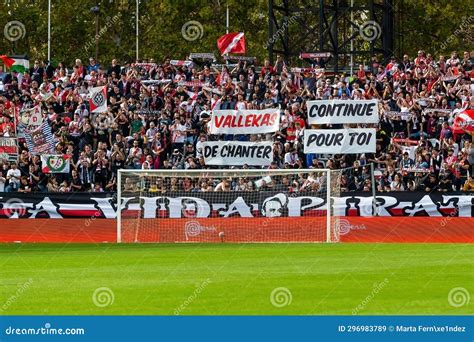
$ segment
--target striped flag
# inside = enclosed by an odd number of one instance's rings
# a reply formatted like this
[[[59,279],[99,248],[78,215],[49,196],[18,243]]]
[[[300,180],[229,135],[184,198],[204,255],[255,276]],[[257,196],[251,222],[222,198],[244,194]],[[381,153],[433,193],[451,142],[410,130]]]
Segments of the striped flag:
[[[52,151],[55,147],[56,141],[51,131],[51,127],[49,125],[47,121],[43,121],[40,127],[32,131],[25,132],[25,138],[28,149],[33,155],[48,153]]]
[[[192,106],[194,106],[195,105],[198,94],[197,92],[186,91],[186,92],[190,99],[192,99]]]
[[[243,32],[234,32],[236,33],[231,33],[223,35],[217,40],[217,44],[218,48],[222,55],[226,55],[230,53],[241,54],[246,54],[246,47],[245,36]]]
[[[474,110],[464,110],[464,111],[457,114],[454,120],[453,126],[452,127],[453,133],[457,134],[461,134],[465,132],[474,132]]]

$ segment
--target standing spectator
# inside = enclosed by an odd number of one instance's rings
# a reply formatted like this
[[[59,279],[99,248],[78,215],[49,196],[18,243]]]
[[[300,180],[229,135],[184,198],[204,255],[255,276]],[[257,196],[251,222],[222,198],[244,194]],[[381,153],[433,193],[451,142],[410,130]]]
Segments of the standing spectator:
[[[8,184],[5,190],[7,192],[16,192],[20,186],[20,182],[21,172],[17,167],[17,163],[13,162],[10,166],[11,168],[7,171],[7,175],[6,179],[8,180]]]
[[[139,141],[134,139],[132,147],[129,150],[128,156],[127,159],[127,166],[128,164],[131,168],[140,169],[141,167],[142,161],[143,151],[139,146]]]
[[[38,85],[41,84],[42,80],[43,80],[44,70],[42,66],[40,64],[39,60],[35,60],[34,63],[33,67],[30,70],[30,74],[32,81],[38,82],[37,83]]]
[[[89,64],[87,68],[88,73],[91,74],[93,72],[97,73],[99,71],[100,65],[95,60],[95,58],[91,57],[89,59]]]
[[[118,64],[116,59],[112,59],[112,60],[111,64],[107,71],[107,76],[113,76],[114,73],[115,75],[115,77],[117,77],[119,76],[121,72],[121,68],[119,64]]]

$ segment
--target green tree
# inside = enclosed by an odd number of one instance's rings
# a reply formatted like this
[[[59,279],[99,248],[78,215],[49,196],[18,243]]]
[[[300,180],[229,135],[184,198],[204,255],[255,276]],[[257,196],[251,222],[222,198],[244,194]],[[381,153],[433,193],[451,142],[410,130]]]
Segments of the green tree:
[[[139,7],[139,58],[153,58],[159,61],[168,56],[178,59],[185,59],[189,52],[213,52],[218,56],[216,41],[225,31],[226,3],[230,9],[230,31],[244,31],[246,35],[248,55],[257,57],[260,61],[268,55],[264,47],[268,42],[268,0],[200,0],[141,0]],[[78,1],[52,0],[51,33],[52,61],[63,61],[70,66],[76,58],[86,59],[95,55],[96,17],[90,10],[99,3],[99,61],[107,66],[112,58],[117,58],[123,62],[135,59],[135,14],[136,4],[135,0],[84,0]],[[431,0],[427,1],[411,0],[404,0],[402,9],[397,14],[397,30],[402,34],[395,36],[401,48],[395,52],[400,55],[406,52],[413,56],[417,49],[422,49],[436,55],[448,53],[452,50],[473,50],[474,18],[470,11],[474,6],[474,0]],[[17,21],[23,24],[25,29],[24,36],[13,42],[7,39],[3,33],[0,37],[0,54],[27,54],[32,58],[47,58],[47,20],[48,0],[2,0],[0,4],[0,29],[4,28],[8,22]],[[202,33],[194,40],[186,40],[182,35],[182,26],[189,21],[198,21],[202,26]],[[299,38],[298,25],[294,22],[290,28],[290,44]],[[307,17],[303,13],[302,20]]]

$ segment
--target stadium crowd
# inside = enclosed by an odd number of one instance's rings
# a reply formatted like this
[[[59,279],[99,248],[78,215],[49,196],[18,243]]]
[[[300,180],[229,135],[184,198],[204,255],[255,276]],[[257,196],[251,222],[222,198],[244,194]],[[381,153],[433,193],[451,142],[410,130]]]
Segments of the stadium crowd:
[[[324,60],[315,59],[311,68],[292,70],[279,55],[273,66],[267,60],[259,67],[247,61],[239,61],[233,65],[214,65],[203,60],[194,62],[165,60],[161,63],[150,60],[120,66],[115,58],[110,65],[102,65],[92,58],[86,64],[77,58],[72,66],[61,63],[54,67],[46,61],[36,60],[30,70],[23,73],[6,73],[3,78],[3,91],[0,96],[0,137],[12,137],[15,133],[15,121],[20,110],[40,104],[57,142],[54,153],[71,155],[70,173],[43,174],[40,156],[31,154],[24,139],[19,139],[19,156],[16,162],[0,160],[0,191],[41,192],[116,191],[117,169],[206,169],[202,152],[202,142],[209,140],[273,141],[274,160],[269,168],[312,168],[347,169],[341,181],[342,191],[370,191],[372,185],[369,164],[374,162],[376,188],[381,191],[474,191],[473,173],[474,157],[473,137],[471,131],[455,132],[452,128],[454,117],[462,108],[474,109],[473,55],[468,52],[435,57],[420,50],[415,58],[405,55],[399,60],[394,58],[384,64],[373,58],[373,64],[367,67],[361,65],[354,74],[333,74],[321,72]],[[331,155],[303,154],[302,133],[307,127],[305,102],[310,99],[378,99],[381,116],[378,124],[376,153]],[[211,109],[260,109],[281,108],[280,130],[273,135],[212,136],[207,132]],[[107,85],[108,111],[91,114],[87,98],[90,87]],[[239,183],[223,184],[205,184],[207,190],[239,189]],[[188,186],[184,180],[174,185],[176,190],[185,190]],[[199,190],[203,184],[190,185]]]

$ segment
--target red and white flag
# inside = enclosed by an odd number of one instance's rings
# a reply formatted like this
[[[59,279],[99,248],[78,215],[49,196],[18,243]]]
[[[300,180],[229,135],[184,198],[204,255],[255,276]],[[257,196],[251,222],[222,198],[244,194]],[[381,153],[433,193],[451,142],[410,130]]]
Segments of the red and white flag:
[[[194,106],[196,103],[196,101],[198,94],[197,92],[186,91],[186,92],[190,99],[192,99],[192,104],[190,105]]]
[[[191,67],[193,64],[193,62],[188,60],[170,60],[170,64],[174,66],[182,66]]]
[[[243,32],[235,32],[233,33],[229,33],[222,36],[217,40],[217,44],[218,48],[222,55],[226,55],[230,53],[241,54],[246,54],[246,46],[245,37]]]
[[[461,112],[455,117],[454,122],[452,127],[453,133],[458,134],[462,134],[465,132],[474,132],[474,110],[463,110],[465,111]]]
[[[103,86],[99,87],[95,87],[90,90],[89,99],[89,105],[90,111],[91,113],[95,113],[106,112],[107,110],[107,91],[106,86]]]

